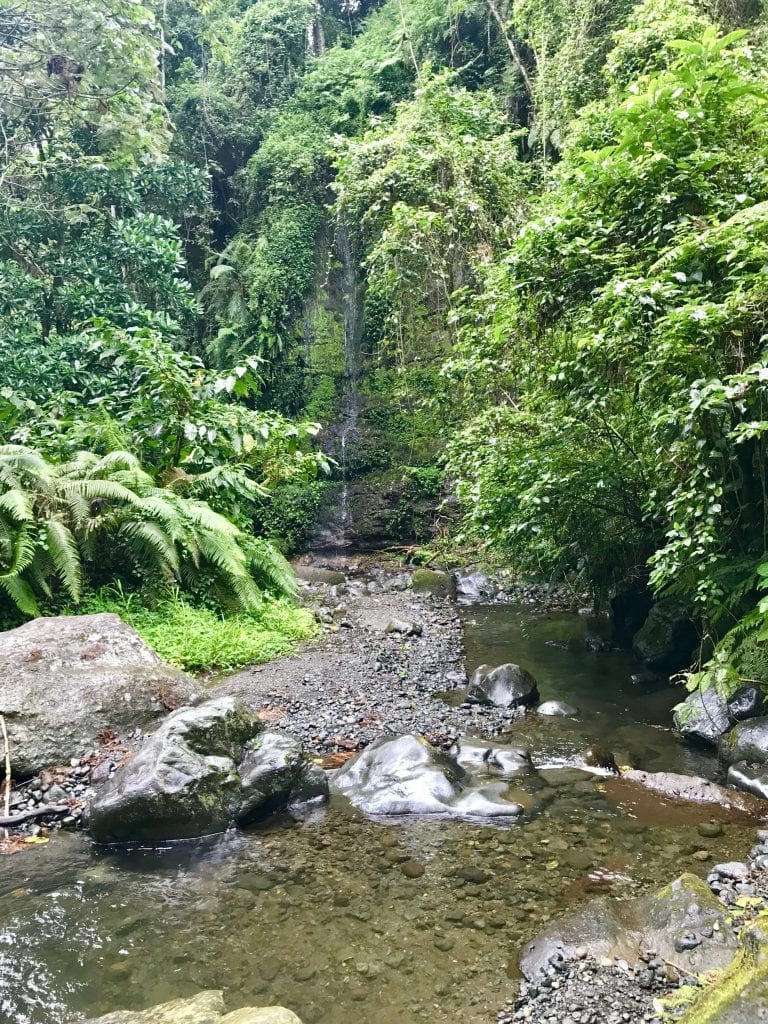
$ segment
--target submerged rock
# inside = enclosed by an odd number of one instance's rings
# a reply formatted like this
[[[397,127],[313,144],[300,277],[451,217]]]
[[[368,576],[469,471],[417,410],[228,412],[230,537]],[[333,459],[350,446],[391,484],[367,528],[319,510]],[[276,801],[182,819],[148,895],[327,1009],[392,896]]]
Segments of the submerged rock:
[[[670,673],[678,671],[690,665],[693,653],[699,641],[698,630],[685,605],[676,599],[666,599],[659,602],[652,607],[642,628],[635,634],[633,642],[633,652],[652,670]]]
[[[763,765],[768,763],[768,717],[751,719],[740,722],[722,738],[719,747],[719,752],[722,759],[731,764],[743,761],[753,764]]]
[[[517,664],[507,663],[494,668],[484,665],[477,668],[470,681],[467,693],[467,700],[473,703],[486,704],[505,708],[536,704],[539,697],[537,682],[531,674]]]
[[[491,786],[472,790],[470,775],[454,758],[436,749],[425,740],[415,735],[381,737],[346,763],[333,777],[332,786],[363,812],[375,816],[406,816],[410,815],[468,817],[517,817],[523,812],[522,805],[504,800]]]
[[[88,824],[95,841],[103,843],[149,842],[197,837],[223,831],[235,822],[246,824],[290,804],[295,800],[322,796],[318,782],[308,787],[311,769],[304,758],[301,743],[290,735],[269,731],[260,734],[260,722],[232,698],[220,698],[193,708],[184,708],[170,716],[134,757],[97,791],[88,808]]]
[[[291,1011],[282,1007],[245,1008],[227,1013],[222,991],[204,991],[191,998],[176,1000],[141,1011],[117,1011],[98,1018],[85,1021],[79,1024],[301,1024],[300,1019]]]
[[[620,777],[606,780],[605,787],[606,795],[617,803],[632,808],[633,792],[647,791],[654,794],[660,802],[701,805],[707,808],[707,813],[728,821],[747,821],[762,820],[768,813],[768,807],[751,793],[738,792],[702,778],[666,772],[655,773],[636,770],[622,772]]]
[[[706,971],[722,969],[729,965],[737,950],[737,940],[728,922],[725,909],[702,880],[692,874],[685,874],[658,893],[630,900],[600,899],[549,927],[525,948],[520,961],[521,972],[529,980],[544,978],[553,973],[556,964],[578,957],[618,958],[637,964],[641,953],[652,953],[659,959],[673,963],[693,976]]]
[[[0,687],[0,710],[6,718],[14,777],[30,776],[52,765],[65,764],[93,746],[99,733],[106,729],[123,730],[150,727],[171,709],[192,703],[199,697],[199,686],[190,676],[165,664],[140,636],[116,615],[106,614],[39,618],[0,635],[0,662],[4,668]]]
[[[676,708],[673,718],[674,728],[685,738],[716,746],[719,739],[732,726],[726,701],[712,686],[705,690],[692,693]]]

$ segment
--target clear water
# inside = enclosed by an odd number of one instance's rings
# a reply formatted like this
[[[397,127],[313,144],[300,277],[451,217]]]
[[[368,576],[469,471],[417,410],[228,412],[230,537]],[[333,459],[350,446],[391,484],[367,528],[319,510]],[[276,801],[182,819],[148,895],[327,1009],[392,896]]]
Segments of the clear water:
[[[373,823],[337,800],[320,819],[301,824],[279,820],[262,829],[164,849],[120,854],[95,852],[83,836],[58,834],[48,844],[0,861],[0,1020],[14,1024],[63,1024],[119,1008],[141,1008],[207,988],[222,988],[229,1006],[285,1004],[309,1024],[389,1024],[393,1021],[488,1023],[513,990],[518,948],[550,919],[602,890],[627,895],[667,881],[682,870],[707,871],[693,853],[706,848],[712,863],[746,853],[754,829],[730,824],[716,840],[699,838],[695,821],[682,825],[635,820],[613,804],[590,775],[556,766],[512,788],[530,809],[525,822],[506,830],[454,822]],[[514,739],[527,739],[542,764],[568,765],[587,740],[617,738],[637,749],[642,766],[679,767],[690,758],[660,727],[677,695],[666,690],[651,699],[633,692],[627,679],[635,666],[624,655],[595,654],[548,643],[582,637],[588,624],[573,616],[534,617],[506,607],[467,612],[468,667],[481,661],[518,660],[538,675],[543,698],[563,697],[582,708],[579,722],[529,718],[513,727]],[[481,868],[485,882],[467,882],[456,874],[463,867]],[[714,772],[714,762],[700,755],[695,764]]]

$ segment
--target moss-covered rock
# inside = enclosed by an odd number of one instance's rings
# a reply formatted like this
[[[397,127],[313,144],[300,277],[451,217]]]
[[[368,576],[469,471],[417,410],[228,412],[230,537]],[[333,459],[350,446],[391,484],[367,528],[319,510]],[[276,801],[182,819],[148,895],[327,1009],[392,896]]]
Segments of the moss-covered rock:
[[[411,580],[411,586],[414,591],[421,593],[426,593],[442,597],[455,597],[456,587],[454,576],[447,572],[425,568],[418,568],[413,573]]]
[[[666,599],[659,602],[652,607],[644,624],[634,637],[633,652],[653,671],[668,672],[675,672],[688,667],[691,663],[694,651],[699,641],[698,631],[687,607],[680,601],[673,599]]]

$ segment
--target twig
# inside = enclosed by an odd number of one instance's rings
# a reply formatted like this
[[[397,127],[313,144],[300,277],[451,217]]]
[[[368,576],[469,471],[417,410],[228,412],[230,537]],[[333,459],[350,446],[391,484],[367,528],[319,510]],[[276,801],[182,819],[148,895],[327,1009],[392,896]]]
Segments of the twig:
[[[72,809],[68,804],[57,804],[55,805],[45,805],[16,814],[0,818],[0,827],[15,826],[36,818],[47,816],[58,816],[70,813]]]
[[[4,759],[5,769],[4,792],[4,813],[6,819],[10,816],[11,775],[11,769],[10,748],[5,719],[5,715],[0,714],[0,728],[4,743]],[[8,831],[6,827],[5,834],[5,838],[8,839]]]

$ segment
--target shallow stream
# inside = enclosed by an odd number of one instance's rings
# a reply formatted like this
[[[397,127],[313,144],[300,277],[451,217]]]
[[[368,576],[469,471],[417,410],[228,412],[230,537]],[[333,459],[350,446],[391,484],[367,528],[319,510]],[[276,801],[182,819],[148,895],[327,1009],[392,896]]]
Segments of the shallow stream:
[[[693,821],[677,826],[651,802],[638,819],[615,806],[602,791],[600,778],[574,768],[588,746],[600,745],[641,768],[717,776],[715,759],[680,745],[668,730],[670,707],[681,697],[668,686],[645,692],[629,680],[637,665],[626,654],[589,652],[583,643],[591,624],[572,614],[535,615],[515,608],[496,606],[465,611],[467,667],[515,659],[539,678],[542,700],[564,699],[581,709],[577,719],[542,719],[534,713],[512,726],[510,740],[528,745],[541,772],[513,788],[529,811],[523,823],[505,829],[455,822],[374,823],[335,800],[320,818],[302,823],[278,820],[260,829],[158,851],[96,852],[83,836],[60,833],[46,845],[0,861],[0,1021],[12,1024],[64,1024],[122,1007],[141,1008],[208,988],[222,988],[229,1006],[282,1004],[294,1009],[307,1024],[390,1024],[394,1021],[489,1023],[512,990],[519,947],[550,919],[601,891],[627,895],[667,881],[685,869],[705,874],[709,864],[746,854],[755,829],[727,824],[719,837],[703,839]]]

